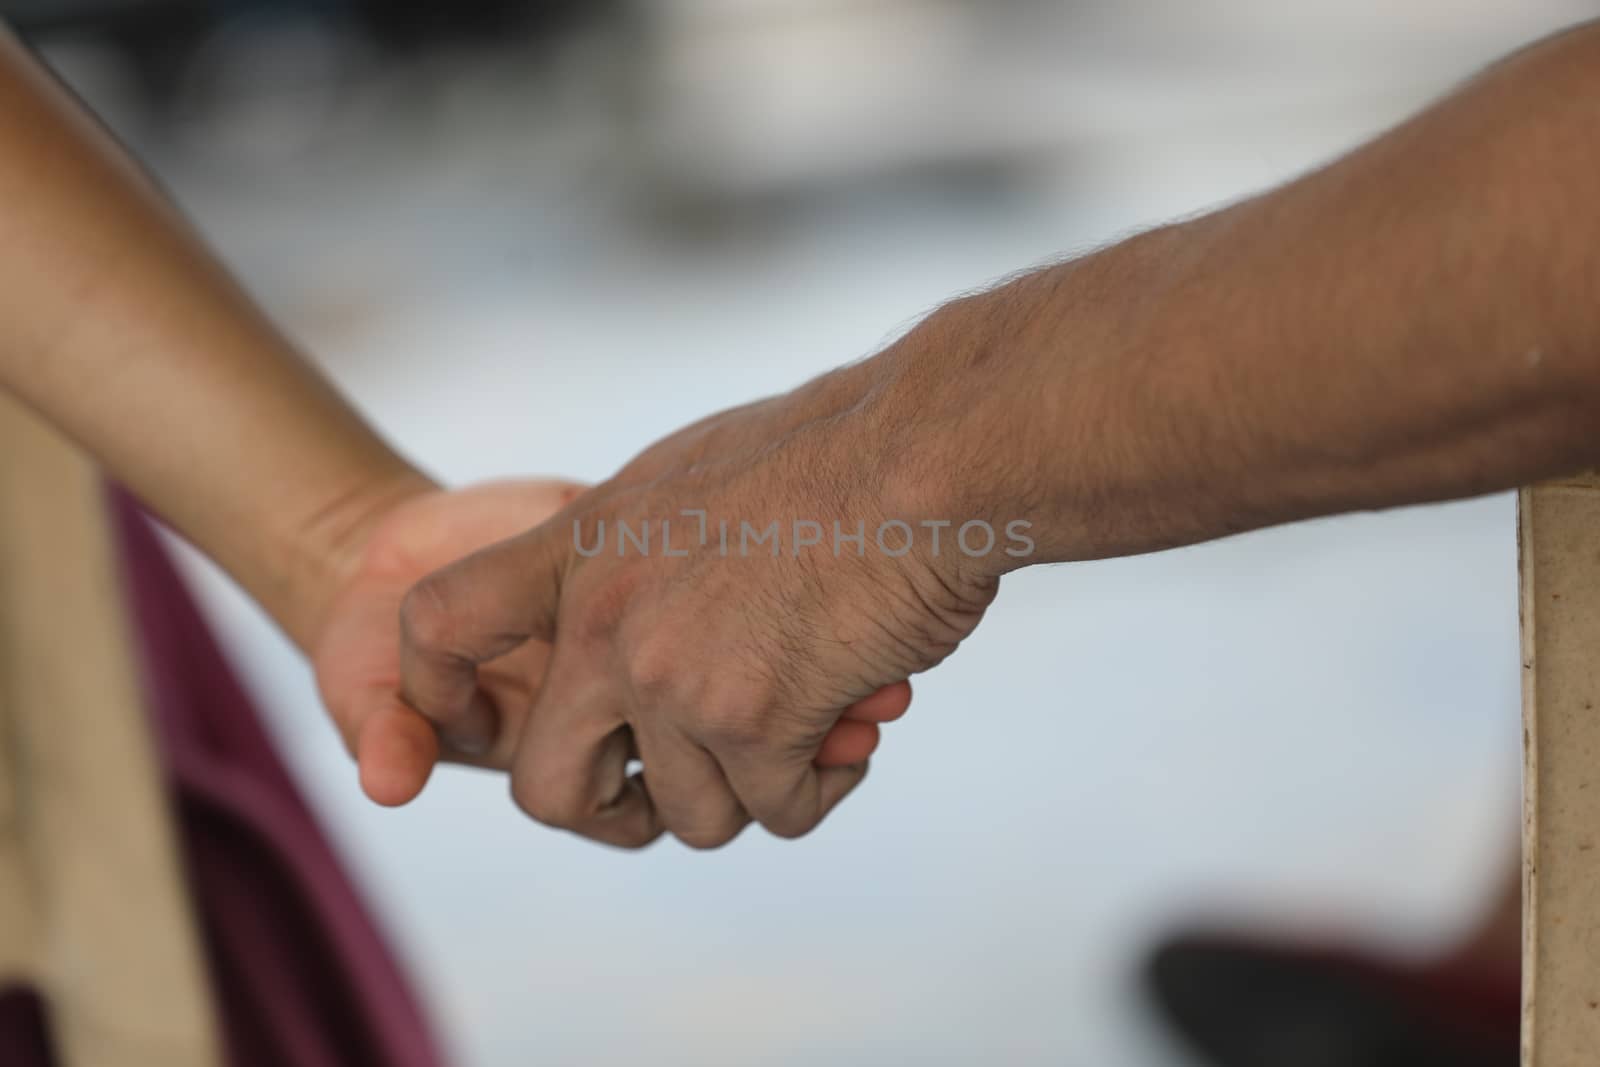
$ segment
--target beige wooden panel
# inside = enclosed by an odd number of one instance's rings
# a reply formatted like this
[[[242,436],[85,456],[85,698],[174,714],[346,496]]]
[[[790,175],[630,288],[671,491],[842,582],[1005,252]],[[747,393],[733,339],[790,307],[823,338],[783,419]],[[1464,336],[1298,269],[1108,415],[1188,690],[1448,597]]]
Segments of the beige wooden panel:
[[[100,488],[93,470],[52,432],[0,394],[0,964],[27,976],[48,998],[56,1041],[67,1067],[211,1067],[219,1062],[207,981],[187,893],[181,878],[172,820],[148,733]]]
[[[1521,499],[1522,595],[1526,759],[1524,819],[1524,1064],[1528,1067],[1588,1067],[1600,1061],[1600,474],[1555,481],[1523,492]]]

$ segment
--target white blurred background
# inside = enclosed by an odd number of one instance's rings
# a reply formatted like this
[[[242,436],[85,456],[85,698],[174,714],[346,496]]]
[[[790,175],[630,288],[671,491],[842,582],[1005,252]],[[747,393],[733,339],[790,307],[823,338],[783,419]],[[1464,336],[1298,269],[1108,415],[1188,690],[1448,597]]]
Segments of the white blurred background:
[[[427,467],[454,482],[524,471],[597,479],[676,426],[867,353],[941,300],[1013,270],[1280,182],[1391,124],[1501,53],[1600,10],[1575,0],[1099,0],[703,0],[578,4],[466,33],[423,19],[395,30],[348,4],[228,4],[167,37],[72,21],[63,5],[0,1],[0,12],[66,24],[40,36],[48,55],[141,153],[261,299],[377,423]],[[542,830],[516,813],[497,777],[446,769],[415,806],[393,813],[364,803],[300,660],[255,609],[203,561],[190,558],[211,614],[269,709],[284,749],[387,923],[463,1067],[545,1064],[1184,1064],[1133,980],[1146,950],[1167,930],[1197,918],[1270,929],[1318,930],[1418,955],[1470,925],[1515,854],[1518,686],[1513,506],[1502,498],[1274,530],[1182,552],[1019,573],[970,644],[919,685],[912,715],[889,729],[869,783],[812,838],[788,844],[753,833],[709,856],[666,843],[634,856]]]

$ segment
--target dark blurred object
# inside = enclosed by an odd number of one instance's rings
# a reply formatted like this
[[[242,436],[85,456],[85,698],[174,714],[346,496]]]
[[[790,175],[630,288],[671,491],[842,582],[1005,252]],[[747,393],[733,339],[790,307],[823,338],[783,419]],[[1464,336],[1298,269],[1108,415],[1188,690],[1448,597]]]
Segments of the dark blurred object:
[[[594,0],[463,0],[454,4],[421,0],[0,0],[0,16],[31,41],[44,42],[62,36],[96,38],[124,53],[157,106],[167,105],[184,83],[193,60],[205,44],[232,27],[311,27],[331,37],[358,38],[388,50],[406,50],[453,41],[496,41],[513,32],[535,35],[554,32],[614,6]]]
[[[1514,1067],[1519,1061],[1520,991],[1516,973],[1497,975],[1453,965],[1407,968],[1336,948],[1284,946],[1218,937],[1184,936],[1165,943],[1151,956],[1144,979],[1161,1013],[1207,1064],[1219,1067]]]
[[[175,16],[190,16],[214,9],[217,5],[191,0],[0,0],[0,16],[24,33],[53,30],[66,27],[105,26],[128,22],[171,19]]]
[[[54,1062],[51,1055],[44,1003],[34,992],[18,988],[0,989],[0,1062],[10,1067],[26,1067],[30,1065],[49,1065]]]
[[[120,78],[110,98],[87,96],[92,108],[112,107],[156,130],[186,129],[188,138],[203,141],[218,130],[228,130],[232,155],[240,155],[239,142],[254,142],[246,171],[264,159],[303,156],[337,133],[340,118],[364,88],[397,60],[438,47],[495,47],[511,41],[543,43],[616,9],[615,0],[467,0],[459,3],[371,0],[0,0],[0,17],[50,56],[63,50],[95,54],[94,68],[115,70]]]
[[[39,33],[67,29],[142,29],[150,32],[206,28],[236,17],[315,14],[359,23],[376,37],[390,43],[425,43],[444,36],[493,34],[547,20],[572,18],[599,5],[580,0],[465,0],[455,3],[402,0],[0,0],[0,15],[24,33]]]

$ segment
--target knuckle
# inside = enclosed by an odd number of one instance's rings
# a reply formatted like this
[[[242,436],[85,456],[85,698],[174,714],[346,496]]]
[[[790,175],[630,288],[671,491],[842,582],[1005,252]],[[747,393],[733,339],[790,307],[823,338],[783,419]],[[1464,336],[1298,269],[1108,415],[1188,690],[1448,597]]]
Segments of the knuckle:
[[[545,825],[563,829],[575,828],[582,820],[581,804],[574,802],[573,795],[543,777],[513,776],[511,783],[512,798],[517,807],[532,819]]]
[[[737,837],[742,824],[731,820],[718,823],[710,823],[682,828],[674,831],[674,835],[686,846],[697,851],[708,851],[723,847]]]
[[[781,812],[772,814],[761,822],[763,827],[774,836],[789,840],[797,839],[806,835],[817,826],[820,820],[810,813],[798,812]]]
[[[400,617],[402,632],[416,645],[427,648],[447,648],[452,645],[457,634],[450,583],[443,576],[435,574],[423,579],[406,594],[401,605]]]
[[[630,652],[628,659],[629,679],[634,690],[647,705],[668,701],[677,688],[687,659],[674,638],[653,635],[638,642]]]
[[[662,826],[687,847],[697,850],[709,850],[722,847],[738,836],[749,821],[744,809],[732,793],[690,794],[678,789],[662,789],[655,795],[655,804]]]

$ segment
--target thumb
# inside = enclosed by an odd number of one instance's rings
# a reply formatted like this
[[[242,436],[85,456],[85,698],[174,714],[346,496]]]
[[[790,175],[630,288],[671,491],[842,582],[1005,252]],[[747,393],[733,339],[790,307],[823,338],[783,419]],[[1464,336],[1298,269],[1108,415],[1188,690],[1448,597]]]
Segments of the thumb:
[[[467,754],[485,751],[493,742],[499,725],[493,705],[477,688],[477,667],[533,639],[552,640],[569,542],[547,524],[481,550],[420,580],[407,594],[400,608],[400,669],[403,700],[433,723],[450,745]]]
[[[360,784],[367,796],[378,804],[393,807],[408,803],[422,791],[439,757],[439,741],[433,729],[415,711],[400,704],[391,692],[384,703],[367,716],[360,729],[356,745]]]

